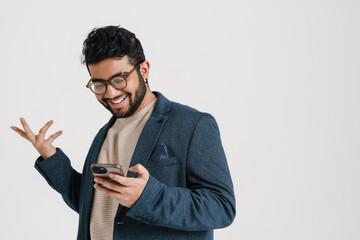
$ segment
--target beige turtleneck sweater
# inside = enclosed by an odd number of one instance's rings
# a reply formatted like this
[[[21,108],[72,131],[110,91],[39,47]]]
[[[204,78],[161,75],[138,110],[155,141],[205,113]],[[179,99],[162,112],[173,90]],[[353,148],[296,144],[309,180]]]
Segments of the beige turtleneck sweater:
[[[156,98],[154,101],[138,112],[126,118],[118,118],[109,130],[101,148],[97,161],[97,163],[103,163],[120,164],[124,171],[125,176],[127,175],[128,169],[137,143],[140,135],[146,123],[150,117],[155,106]],[[113,235],[114,219],[119,203],[115,200],[106,196],[106,195],[99,191],[94,190],[90,220],[90,234],[92,240],[102,240],[113,239]]]

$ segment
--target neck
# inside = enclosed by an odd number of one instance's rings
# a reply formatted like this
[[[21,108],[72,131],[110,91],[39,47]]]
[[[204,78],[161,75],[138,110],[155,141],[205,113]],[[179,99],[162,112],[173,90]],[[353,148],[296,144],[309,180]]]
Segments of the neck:
[[[142,102],[139,107],[136,111],[135,113],[139,112],[140,110],[144,108],[148,105],[153,101],[156,99],[155,93],[154,95],[149,88],[148,86],[146,92],[146,93],[143,100],[142,101]]]

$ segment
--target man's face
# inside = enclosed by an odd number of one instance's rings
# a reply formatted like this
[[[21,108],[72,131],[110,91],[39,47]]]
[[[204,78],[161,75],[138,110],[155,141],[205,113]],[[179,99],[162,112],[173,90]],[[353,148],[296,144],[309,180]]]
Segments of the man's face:
[[[142,74],[138,74],[137,69],[130,74],[126,80],[127,84],[125,88],[121,90],[117,90],[108,83],[106,92],[102,95],[96,95],[99,102],[105,107],[115,116],[119,118],[128,117],[142,109],[145,104],[143,100],[146,95],[151,93],[148,89],[144,81]],[[89,64],[89,71],[92,79],[98,79],[107,80],[120,73],[128,73],[135,67],[129,63],[127,55],[122,58],[109,58],[101,61],[95,64]],[[140,65],[140,71],[145,74],[148,74],[148,63],[145,62]]]

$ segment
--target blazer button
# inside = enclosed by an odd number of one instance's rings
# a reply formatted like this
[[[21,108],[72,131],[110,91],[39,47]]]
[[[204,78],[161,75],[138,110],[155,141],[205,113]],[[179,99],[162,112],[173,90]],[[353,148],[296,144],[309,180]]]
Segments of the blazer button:
[[[118,226],[119,225],[125,224],[125,222],[117,222]]]

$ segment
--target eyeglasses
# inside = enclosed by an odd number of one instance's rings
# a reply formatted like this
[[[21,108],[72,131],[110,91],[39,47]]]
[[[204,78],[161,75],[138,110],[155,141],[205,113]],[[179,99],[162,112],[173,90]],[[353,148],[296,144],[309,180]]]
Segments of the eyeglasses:
[[[90,89],[94,94],[100,95],[104,94],[107,90],[107,85],[110,83],[112,87],[118,90],[121,90],[125,88],[127,84],[127,79],[131,74],[140,64],[137,64],[132,70],[127,73],[123,74],[123,73],[116,75],[115,76],[108,80],[92,79],[87,83],[86,87]]]

